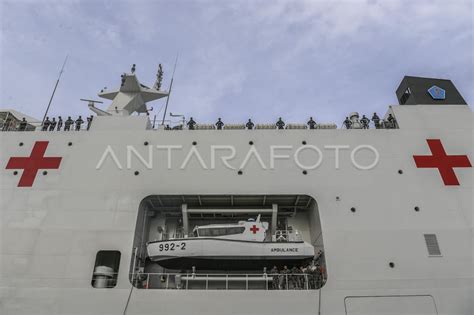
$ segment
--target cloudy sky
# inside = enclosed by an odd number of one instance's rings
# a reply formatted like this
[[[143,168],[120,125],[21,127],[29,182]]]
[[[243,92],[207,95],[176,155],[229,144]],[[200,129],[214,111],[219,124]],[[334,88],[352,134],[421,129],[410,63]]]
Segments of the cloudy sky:
[[[120,74],[130,69],[131,64],[136,63],[138,77],[144,84],[153,85],[158,63],[162,63],[165,71],[164,87],[169,84],[175,57],[179,57],[170,104],[170,111],[192,116],[199,122],[213,122],[219,116],[226,122],[241,122],[250,117],[257,122],[270,122],[281,116],[289,122],[304,122],[311,115],[321,122],[341,122],[350,111],[385,113],[388,105],[397,103],[394,91],[405,74],[452,79],[468,103],[473,104],[473,8],[470,0],[412,1],[387,0],[305,1],[228,0],[224,1],[191,0],[165,1],[92,1],[0,0],[0,108],[13,108],[41,119],[49,99],[61,65],[67,53],[69,58],[50,111],[50,116],[89,114],[87,107],[79,98],[97,98],[97,92],[104,87],[112,88],[120,85]],[[164,102],[160,100],[149,104],[160,118]]]

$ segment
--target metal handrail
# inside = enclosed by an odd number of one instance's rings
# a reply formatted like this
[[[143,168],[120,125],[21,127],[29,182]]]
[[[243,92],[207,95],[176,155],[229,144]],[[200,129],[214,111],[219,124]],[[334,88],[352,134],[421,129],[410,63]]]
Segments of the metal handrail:
[[[213,283],[216,284],[220,282],[225,284],[224,289],[230,290],[230,283],[245,283],[245,290],[250,290],[250,282],[265,282],[264,290],[270,290],[269,282],[272,282],[271,290],[310,290],[322,288],[326,280],[325,274],[317,273],[274,273],[252,274],[228,273],[217,273],[213,274],[197,273],[139,273],[131,274],[131,282],[138,288],[143,289],[193,289],[190,285],[191,282],[204,282],[204,288],[198,288],[203,290],[216,289],[209,284]],[[152,288],[151,285],[153,278],[159,278],[162,285],[158,285]],[[182,280],[184,280],[184,288]]]

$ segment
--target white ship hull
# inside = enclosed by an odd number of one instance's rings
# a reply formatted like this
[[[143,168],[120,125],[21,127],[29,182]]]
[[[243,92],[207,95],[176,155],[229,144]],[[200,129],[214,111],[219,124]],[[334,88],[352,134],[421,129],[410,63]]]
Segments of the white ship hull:
[[[265,315],[406,314],[473,315],[473,175],[473,168],[453,168],[459,185],[445,185],[437,168],[416,168],[413,155],[432,156],[426,139],[441,139],[446,154],[467,156],[473,162],[473,113],[467,105],[408,105],[389,107],[401,128],[390,130],[185,130],[179,131],[147,130],[148,117],[98,117],[89,132],[0,132],[0,212],[0,314],[16,315],[29,314],[167,314],[228,314]],[[158,230],[136,231],[137,221],[151,218],[137,216],[147,196],[164,195],[203,197],[210,194],[222,196],[239,195],[308,195],[315,199],[321,230],[315,231],[315,225],[306,218],[290,217],[294,223],[309,222],[302,235],[325,249],[327,281],[319,291],[301,290],[149,290],[136,288],[130,277],[136,258],[136,251],[146,253],[146,247],[135,247],[135,239],[146,239]],[[60,168],[38,172],[31,187],[18,187],[23,170],[5,169],[10,158],[30,156],[33,146],[40,141],[50,141],[44,156],[62,158]],[[270,167],[272,145],[300,146],[302,142],[321,148],[323,160],[318,167],[303,174],[301,168],[290,160],[276,159],[274,168]],[[115,250],[121,253],[116,287],[108,289],[93,288],[91,279],[97,254],[100,250]],[[361,145],[372,145],[380,154],[379,162],[373,170],[360,170],[351,162],[351,152]],[[216,158],[216,168],[211,168],[211,145],[235,145],[235,170],[227,168]],[[131,167],[127,167],[127,150],[125,145],[133,145],[147,163],[149,148],[155,151],[151,169],[132,154]],[[236,172],[249,150],[251,140],[266,165],[265,170],[253,156],[240,175]],[[163,144],[180,145],[184,150],[173,150],[172,169],[165,163],[167,152],[155,148]],[[430,255],[424,237],[428,234],[437,236],[441,255]],[[192,148],[198,148],[207,169],[194,156],[186,169],[179,168]],[[373,163],[373,154],[360,150],[353,155],[359,166]],[[109,156],[100,168],[96,168],[108,145],[112,148],[122,168]],[[338,155],[329,146],[343,146]],[[301,163],[314,163],[314,154]]]

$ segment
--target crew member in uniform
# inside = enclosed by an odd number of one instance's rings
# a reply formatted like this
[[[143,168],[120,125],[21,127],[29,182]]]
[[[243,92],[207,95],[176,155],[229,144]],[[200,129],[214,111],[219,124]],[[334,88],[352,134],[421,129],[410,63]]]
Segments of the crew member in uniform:
[[[224,125],[224,124],[221,120],[221,118],[218,118],[218,120],[215,125],[217,126],[215,127],[219,130],[223,130],[222,129]]]
[[[307,124],[309,127],[309,129],[315,129],[316,123],[311,116],[310,119],[307,123]]]
[[[290,271],[287,267],[286,265],[285,265],[280,273],[279,280],[279,285],[280,289],[288,289],[288,279]]]
[[[321,264],[318,269],[318,272],[320,281],[318,289],[319,288],[320,288],[324,285],[325,281],[326,270],[324,265]]]
[[[54,131],[55,128],[57,124],[57,122],[53,116],[51,123],[50,124],[49,131]]]
[[[380,129],[380,119],[376,113],[374,111],[372,118],[372,122],[373,120],[376,129]]]
[[[296,266],[294,266],[291,270],[291,274],[290,279],[293,289],[300,289],[300,285],[299,281],[300,271],[298,267]]]
[[[277,290],[279,289],[279,279],[278,268],[276,266],[272,266],[274,267],[270,270],[270,272],[272,275],[272,289]]]
[[[124,74],[122,74],[121,77],[121,86],[123,86],[126,80],[126,78]]]
[[[25,118],[23,117],[21,122],[19,124],[19,131],[25,131],[27,126],[27,122]]]
[[[51,123],[48,116],[47,118],[46,116],[46,120],[43,122],[42,131],[47,131]]]
[[[310,288],[308,286],[307,269],[308,271],[307,266],[301,266],[300,269],[301,276],[300,277],[300,284],[302,289],[306,289]]]
[[[396,121],[394,117],[393,118],[392,114],[389,114],[388,118],[387,119],[388,123],[389,121],[390,128],[396,128]]]
[[[57,127],[57,131],[60,131],[62,127],[63,123],[62,117],[60,115],[58,118]]]
[[[89,130],[93,119],[93,115],[89,116],[91,117],[87,117],[87,130]]]
[[[369,125],[370,121],[364,114],[360,121],[362,124],[363,129],[369,129]]]
[[[81,129],[82,122],[83,124],[84,122],[81,116],[79,116],[79,117],[75,122],[76,125],[75,130],[78,131]]]
[[[343,123],[345,125],[346,129],[351,129],[352,123],[349,119],[347,116]]]
[[[282,119],[281,117],[280,117],[276,124],[277,129],[284,129],[285,124]]]
[[[65,131],[69,131],[74,122],[69,115],[68,118],[65,122],[64,132]]]
[[[187,124],[189,130],[194,130],[194,125],[195,127],[196,123],[193,119],[192,117],[191,117]]]
[[[246,128],[249,130],[252,130],[254,128],[254,124],[251,120],[250,118],[246,124]]]
[[[313,261],[313,263],[308,267],[308,269],[309,277],[308,275],[309,281],[309,285],[310,289],[316,289],[317,275],[318,270]]]

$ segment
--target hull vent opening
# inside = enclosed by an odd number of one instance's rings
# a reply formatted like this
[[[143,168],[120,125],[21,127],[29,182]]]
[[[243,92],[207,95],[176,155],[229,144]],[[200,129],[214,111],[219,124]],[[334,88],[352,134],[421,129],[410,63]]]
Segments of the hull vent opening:
[[[427,248],[429,256],[441,256],[441,253],[437,239],[437,238],[436,234],[424,234],[425,241]]]

